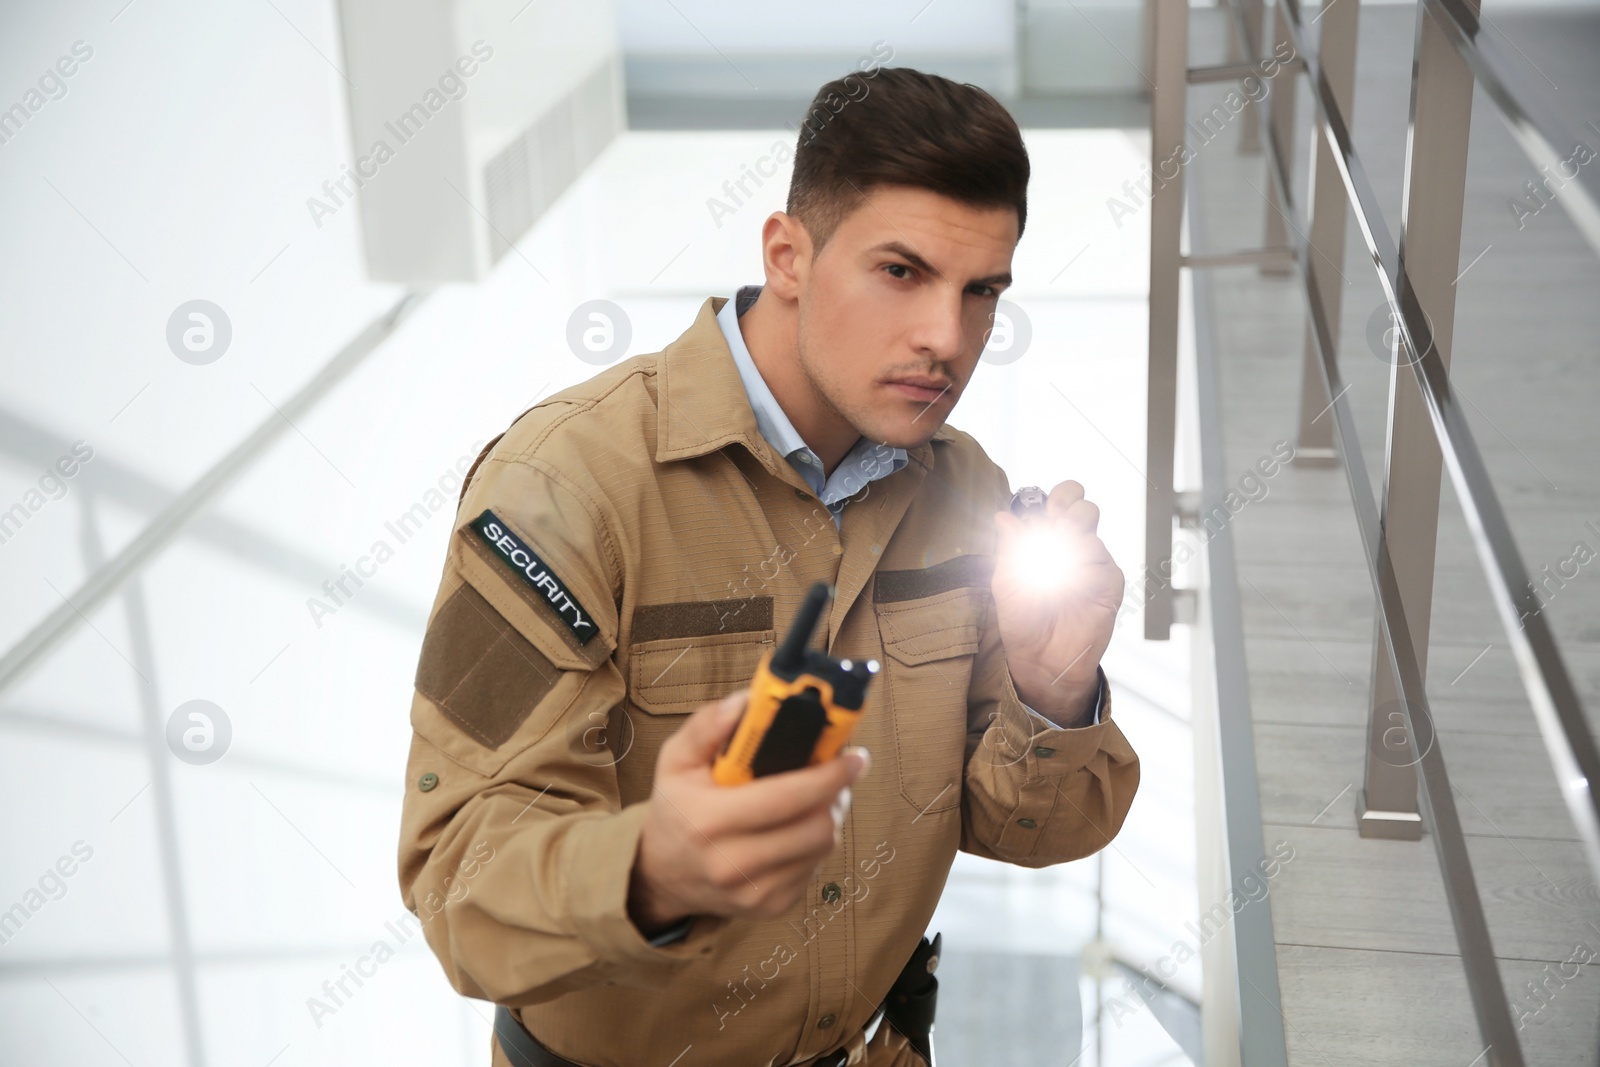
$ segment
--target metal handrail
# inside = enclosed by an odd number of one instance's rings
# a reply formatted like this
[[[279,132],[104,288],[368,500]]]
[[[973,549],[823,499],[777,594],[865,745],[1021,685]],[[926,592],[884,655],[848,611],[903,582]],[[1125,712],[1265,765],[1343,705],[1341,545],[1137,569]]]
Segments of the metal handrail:
[[[113,595],[171,543],[198,514],[211,504],[294,425],[293,419],[309,411],[324,398],[428,299],[431,288],[406,289],[384,312],[371,321],[296,392],[166,506],[111,558],[94,569],[64,602],[0,655],[0,692],[6,691],[88,620],[87,615]]]
[[[1257,759],[1252,731],[1250,688],[1243,644],[1243,612],[1231,530],[1225,523],[1205,544],[1203,554],[1213,650],[1212,656],[1222,832],[1223,864],[1231,884],[1242,884],[1266,857]],[[1228,1006],[1237,1022],[1240,1064],[1244,1067],[1287,1067],[1289,1061],[1275,950],[1271,896],[1258,907],[1237,912],[1232,925],[1237,1001]],[[1225,472],[1221,421],[1221,397],[1208,278],[1203,273],[1193,276],[1195,422],[1200,484],[1196,515],[1213,514],[1232,487]],[[1197,245],[1205,240],[1204,224],[1198,212],[1191,212],[1190,236]],[[1190,203],[1200,199],[1195,188]]]
[[[1310,84],[1315,113],[1375,270],[1462,508],[1568,808],[1592,868],[1600,877],[1600,799],[1590,785],[1600,778],[1600,757],[1579,700],[1542,613],[1506,518],[1419,302],[1350,137],[1347,124],[1317,56],[1305,47],[1307,34],[1296,0],[1276,0],[1277,17]],[[1319,373],[1330,401],[1335,440],[1347,477],[1379,612],[1387,659],[1399,692],[1409,745],[1421,775],[1421,797],[1431,825],[1475,1012],[1490,1064],[1514,1067],[1523,1062],[1438,741],[1420,751],[1417,717],[1428,718],[1424,680],[1386,541],[1384,524],[1366,468],[1339,370],[1335,334],[1311,264],[1312,241],[1290,237],[1306,292]],[[1424,0],[1425,7],[1497,104],[1519,144],[1536,163],[1559,163],[1566,139],[1540,99],[1518,90],[1494,47],[1478,40],[1478,18],[1459,0]],[[1600,175],[1579,170],[1566,206],[1584,237],[1600,252]],[[1268,170],[1285,211],[1292,204],[1285,152],[1268,124]],[[1156,233],[1157,225],[1179,222],[1152,210],[1152,300],[1157,292],[1158,260],[1176,233]],[[1173,147],[1158,140],[1171,117],[1157,118],[1157,105],[1171,107],[1171,97],[1156,92],[1152,104],[1152,156]],[[1170,534],[1171,512],[1147,514],[1147,567],[1162,533]],[[1234,64],[1186,72],[1185,82],[1219,81],[1248,67]],[[1186,0],[1157,0],[1158,40],[1163,13],[1186,34],[1187,13],[1173,10]],[[1178,257],[1178,266],[1209,266],[1248,261],[1248,255]],[[1233,0],[1224,0],[1251,57],[1261,53]],[[1152,308],[1151,372],[1153,378],[1171,365],[1170,353],[1159,352]],[[1152,449],[1171,443],[1169,428],[1150,428]],[[1167,414],[1152,379],[1151,417]],[[1149,470],[1171,472],[1170,458],[1151,456]],[[1165,484],[1152,491],[1152,502],[1171,494]],[[1157,70],[1163,80],[1174,72]]]
[[[1536,597],[1504,511],[1433,340],[1432,332],[1404,269],[1370,183],[1351,142],[1349,131],[1315,60],[1307,56],[1305,69],[1312,80],[1314,101],[1383,292],[1431,415],[1435,432],[1520,671],[1571,816],[1583,842],[1592,871],[1600,878],[1600,797],[1590,785],[1600,779],[1600,756],[1578,697]],[[1295,0],[1279,0],[1298,48],[1303,36]],[[1361,454],[1345,452],[1346,460]],[[1315,284],[1307,271],[1308,287]],[[1362,465],[1346,462],[1347,469]]]
[[[1536,88],[1532,88],[1510,56],[1494,39],[1482,35],[1479,17],[1457,0],[1423,0],[1424,4],[1473,73],[1475,79],[1495,103],[1514,138],[1533,164],[1560,169],[1565,159],[1560,152],[1578,147]],[[1568,183],[1556,199],[1564,205],[1580,233],[1600,255],[1600,174],[1594,166],[1583,165],[1573,175],[1561,174]],[[1585,146],[1599,151],[1600,146]]]

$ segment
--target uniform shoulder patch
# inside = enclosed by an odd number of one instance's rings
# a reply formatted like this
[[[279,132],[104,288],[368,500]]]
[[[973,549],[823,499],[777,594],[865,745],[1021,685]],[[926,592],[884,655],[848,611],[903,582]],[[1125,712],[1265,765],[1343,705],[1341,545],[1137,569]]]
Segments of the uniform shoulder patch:
[[[425,635],[415,681],[417,691],[437,706],[454,724],[488,749],[495,749],[512,737],[555,686],[562,671],[525,639],[471,586],[463,583],[441,606]]]
[[[521,539],[491,510],[486,510],[470,524],[472,530],[502,563],[517,575],[526,586],[546,604],[572,635],[579,647],[584,645],[600,631],[594,616],[579,602],[565,582],[552,570],[547,561]]]

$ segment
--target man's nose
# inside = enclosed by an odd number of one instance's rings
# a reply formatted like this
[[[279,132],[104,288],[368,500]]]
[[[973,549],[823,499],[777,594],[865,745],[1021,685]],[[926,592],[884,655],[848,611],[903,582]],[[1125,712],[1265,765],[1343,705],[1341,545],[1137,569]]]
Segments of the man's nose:
[[[930,296],[919,318],[918,328],[914,339],[919,350],[925,355],[942,363],[956,359],[962,354],[966,341],[964,330],[962,300],[960,292],[953,294],[935,289]]]

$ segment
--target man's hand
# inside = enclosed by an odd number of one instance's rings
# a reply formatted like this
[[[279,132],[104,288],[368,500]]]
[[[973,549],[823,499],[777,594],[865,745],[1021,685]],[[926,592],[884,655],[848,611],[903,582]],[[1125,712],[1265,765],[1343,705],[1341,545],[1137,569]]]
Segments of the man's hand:
[[[852,746],[825,764],[766,776],[741,786],[719,786],[711,778],[711,767],[725,740],[731,735],[749,696],[745,690],[697,709],[661,748],[630,885],[629,913],[640,930],[650,935],[689,915],[777,917],[801,898],[823,862],[841,840],[843,820],[850,803],[850,784],[864,774],[869,761],[866,749]]]
[[[1024,703],[1062,725],[1084,722],[1097,690],[1097,668],[1109,642],[1124,590],[1124,577],[1096,533],[1100,510],[1085,498],[1082,484],[1068,480],[1050,490],[1043,524],[1053,542],[1040,546],[1031,525],[1008,511],[995,512],[998,540],[996,565],[991,583],[1002,641],[1014,686]]]

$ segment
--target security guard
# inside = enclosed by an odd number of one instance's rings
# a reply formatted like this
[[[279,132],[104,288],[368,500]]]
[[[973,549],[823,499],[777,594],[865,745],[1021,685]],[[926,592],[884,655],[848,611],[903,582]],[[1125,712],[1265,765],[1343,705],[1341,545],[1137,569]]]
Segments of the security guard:
[[[946,418],[974,372],[1025,220],[1028,161],[1015,122],[982,90],[903,68],[882,68],[823,86],[798,142],[787,208],[763,224],[764,285],[704,301],[691,327],[662,352],[633,357],[530,408],[482,453],[467,479],[418,665],[399,861],[401,889],[456,990],[499,1004],[494,1065],[915,1065],[931,1059],[902,993],[934,969],[936,949],[923,937],[957,850],[1035,868],[1093,854],[1119,831],[1139,782],[1138,759],[1113,720],[1101,661],[1124,583],[1095,531],[1098,513],[1075,481],[1056,485],[1046,503],[1060,580],[1047,583],[1025,557],[1007,474]],[[711,782],[710,764],[735,724],[756,666],[816,580],[835,587],[817,637],[831,655],[881,661],[852,749],[828,763],[725,788]]]

